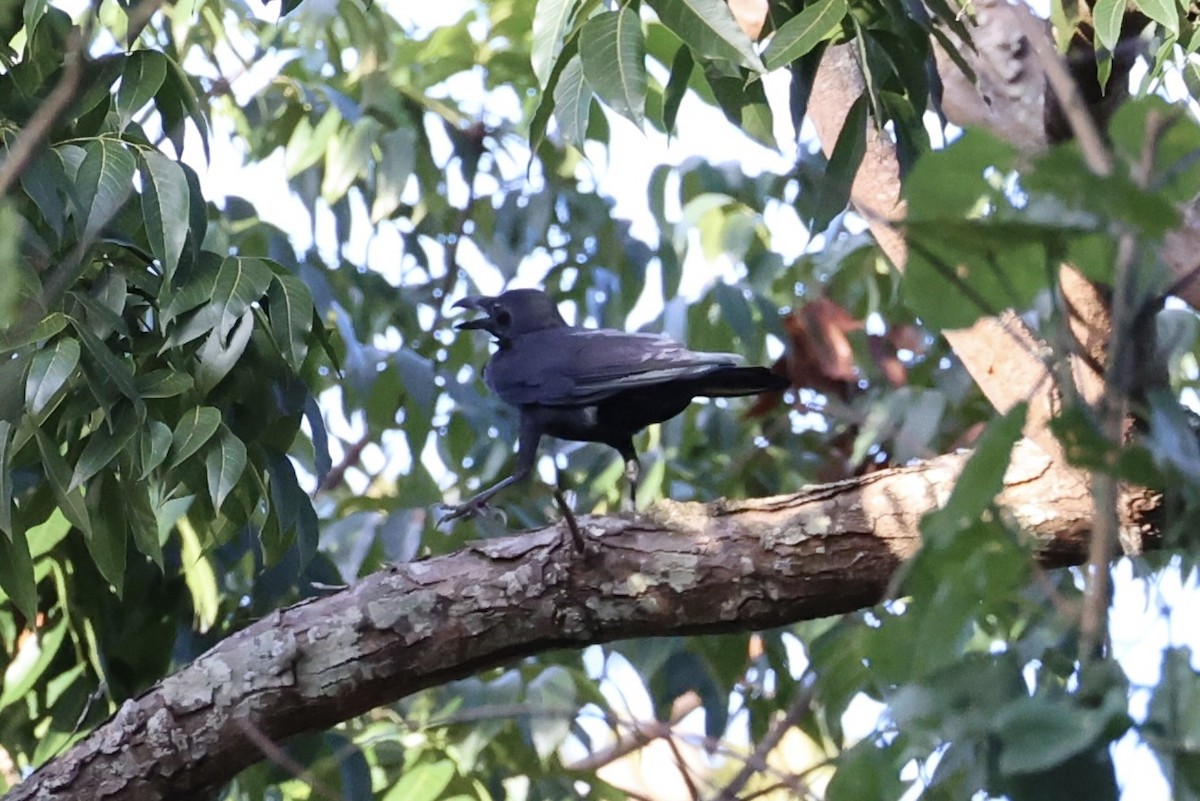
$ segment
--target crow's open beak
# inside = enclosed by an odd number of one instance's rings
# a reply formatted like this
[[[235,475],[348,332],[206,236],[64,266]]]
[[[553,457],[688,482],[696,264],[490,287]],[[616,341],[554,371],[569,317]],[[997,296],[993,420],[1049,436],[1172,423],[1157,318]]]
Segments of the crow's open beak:
[[[489,313],[487,317],[461,322],[454,326],[456,330],[486,330],[491,320],[487,302],[492,299],[482,296],[467,296],[453,304],[453,308],[462,308]]]

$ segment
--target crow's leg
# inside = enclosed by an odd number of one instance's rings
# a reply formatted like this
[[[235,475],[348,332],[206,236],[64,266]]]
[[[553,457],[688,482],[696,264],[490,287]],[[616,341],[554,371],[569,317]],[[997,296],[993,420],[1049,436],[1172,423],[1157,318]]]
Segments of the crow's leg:
[[[540,425],[528,415],[522,413],[516,467],[513,474],[455,506],[447,506],[447,511],[437,520],[437,525],[459,518],[472,516],[482,510],[493,496],[508,487],[526,478],[533,469],[536,459],[536,452],[542,433]]]
[[[633,445],[632,438],[628,438],[622,443],[615,446],[625,462],[625,476],[629,482],[630,496],[630,510],[636,512],[637,508],[637,494],[640,480],[641,468],[637,455]]]
[[[575,518],[567,502],[563,491],[560,487],[556,486],[553,491],[553,495],[562,515],[568,527],[568,531],[571,536],[574,547],[577,552],[582,553],[586,550],[586,544]]]

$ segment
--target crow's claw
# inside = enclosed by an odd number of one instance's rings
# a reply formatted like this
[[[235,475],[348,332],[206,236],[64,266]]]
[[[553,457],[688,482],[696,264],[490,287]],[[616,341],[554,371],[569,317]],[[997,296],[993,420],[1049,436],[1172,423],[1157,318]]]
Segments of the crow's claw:
[[[440,528],[442,525],[461,518],[466,519],[481,513],[484,509],[489,508],[485,505],[468,503],[456,505],[447,505],[443,506],[443,512],[437,518],[435,526]]]

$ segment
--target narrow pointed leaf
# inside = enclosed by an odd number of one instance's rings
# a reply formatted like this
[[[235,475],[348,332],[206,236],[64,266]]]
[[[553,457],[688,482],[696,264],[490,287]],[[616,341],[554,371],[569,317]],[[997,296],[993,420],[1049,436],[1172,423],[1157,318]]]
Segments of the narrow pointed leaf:
[[[311,331],[314,304],[311,292],[304,282],[292,275],[275,275],[267,293],[271,331],[287,364],[294,370],[298,372],[308,353],[308,336]]]
[[[548,89],[548,82],[556,60],[562,49],[564,36],[578,0],[538,0],[532,23],[532,45],[530,58],[534,73],[542,89]]]
[[[37,595],[34,568],[25,530],[18,530],[5,537],[0,537],[0,595],[6,595],[27,620],[36,620],[37,608]],[[5,681],[5,689],[9,689]]]
[[[127,413],[120,415],[119,420],[114,430],[110,431],[107,426],[101,426],[88,437],[87,443],[76,464],[69,487],[71,489],[81,486],[102,470],[106,468],[133,439],[138,429],[137,415],[128,412],[126,406]]]
[[[254,328],[254,316],[252,310],[247,310],[240,318],[224,323],[211,331],[204,344],[197,353],[196,387],[201,393],[206,394],[219,384],[230,372],[244,353]]]
[[[113,476],[105,474],[98,477],[89,484],[87,492],[87,504],[92,515],[93,525],[91,532],[85,532],[85,540],[88,550],[101,574],[112,586],[118,597],[122,594],[126,563],[128,532],[124,514],[125,503],[119,491],[117,482]]]
[[[137,480],[143,481],[157,468],[163,463],[168,453],[173,440],[171,429],[164,423],[158,420],[150,420],[142,432],[139,447],[139,455],[141,466],[141,474]]]
[[[569,60],[560,77],[554,93],[555,103],[554,114],[563,137],[570,144],[581,146],[585,140],[593,93],[586,83],[581,58],[577,54]]]
[[[217,440],[206,455],[207,482],[214,509],[219,510],[241,477],[247,461],[246,445],[226,427],[222,426]]]
[[[375,165],[375,182],[371,213],[371,222],[375,223],[388,218],[400,207],[403,193],[415,168],[418,143],[416,131],[405,126],[379,136],[380,156]]]
[[[669,135],[673,133],[679,108],[686,93],[694,68],[694,60],[690,48],[682,44],[678,49],[672,63],[670,76],[664,92],[662,121],[665,132]]]
[[[173,433],[171,451],[173,455],[170,467],[174,468],[193,455],[211,439],[221,425],[221,414],[216,408],[208,406],[194,407],[185,413]]]
[[[731,62],[760,72],[764,70],[764,65],[755,51],[754,44],[741,28],[724,0],[649,0],[648,4],[658,15],[663,24],[674,32],[700,57]]]
[[[79,167],[76,184],[76,193],[82,206],[78,211],[77,223],[80,229],[81,238],[86,240],[95,238],[133,191],[133,177],[136,170],[136,160],[123,145],[109,138],[90,141],[84,146],[85,156]]]
[[[86,536],[90,536],[92,530],[91,519],[86,506],[82,492],[79,488],[69,489],[71,470],[55,444],[41,428],[36,428],[35,434],[46,476],[61,510],[70,523],[83,532]]]
[[[12,511],[13,491],[9,449],[12,433],[12,424],[6,420],[0,420],[0,530],[8,537],[8,541],[12,543],[14,536],[14,524]]]
[[[620,11],[602,13],[589,20],[582,28],[580,42],[580,55],[586,81],[597,95],[615,111],[639,126],[643,124],[648,79],[645,64],[646,44],[637,12],[625,5]]]
[[[188,234],[190,217],[190,195],[187,177],[178,163],[156,151],[140,153],[142,182],[143,186],[141,198],[146,231],[152,253],[162,266],[165,278],[169,282],[174,274]]]
[[[801,12],[784,23],[775,34],[762,56],[766,69],[771,70],[788,64],[806,54],[834,32],[848,12],[847,0],[821,0],[805,7]]]
[[[139,50],[129,54],[125,62],[121,78],[121,84],[117,93],[115,108],[123,128],[132,120],[133,116],[153,98],[162,85],[167,73],[166,56],[155,50]]]
[[[36,419],[47,409],[56,398],[78,366],[80,355],[80,347],[78,341],[72,338],[61,338],[51,348],[39,351],[33,355],[25,385],[25,409]]]

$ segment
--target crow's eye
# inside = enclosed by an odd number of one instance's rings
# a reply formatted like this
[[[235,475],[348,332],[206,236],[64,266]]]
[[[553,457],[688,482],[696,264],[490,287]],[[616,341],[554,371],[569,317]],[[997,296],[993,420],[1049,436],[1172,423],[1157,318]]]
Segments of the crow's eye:
[[[501,327],[507,328],[512,321],[511,314],[507,311],[502,309],[496,312],[495,319],[496,323]]]

